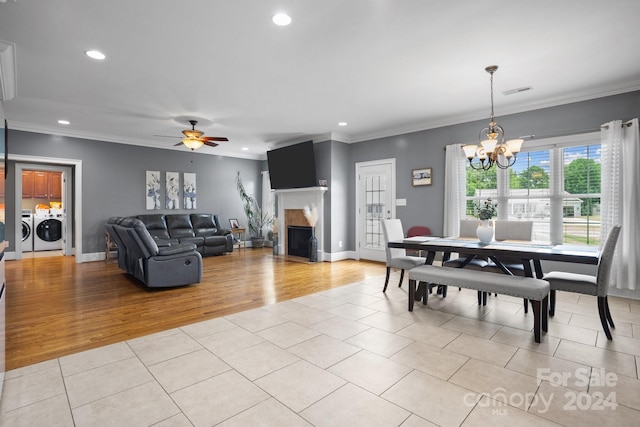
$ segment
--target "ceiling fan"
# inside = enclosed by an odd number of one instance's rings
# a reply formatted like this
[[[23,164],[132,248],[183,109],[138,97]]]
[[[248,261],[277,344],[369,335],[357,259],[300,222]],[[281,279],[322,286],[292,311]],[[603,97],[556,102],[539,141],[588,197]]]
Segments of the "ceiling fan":
[[[223,137],[218,137],[204,136],[202,131],[194,129],[196,124],[197,124],[197,120],[189,120],[189,122],[192,126],[192,129],[187,129],[182,131],[186,138],[182,139],[180,143],[175,144],[174,146],[178,146],[183,144],[189,148],[193,151],[199,148],[203,145],[214,147],[218,146],[219,144],[213,141],[227,142],[229,138]]]

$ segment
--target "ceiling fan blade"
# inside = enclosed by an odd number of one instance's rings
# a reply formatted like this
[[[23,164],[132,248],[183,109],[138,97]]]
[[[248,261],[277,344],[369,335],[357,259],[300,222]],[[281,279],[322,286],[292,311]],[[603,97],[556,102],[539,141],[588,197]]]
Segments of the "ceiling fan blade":
[[[178,142],[180,143],[174,144],[174,146],[179,146],[184,144],[182,142]]]
[[[199,138],[199,139],[203,141],[218,141],[227,142],[229,141],[228,138],[224,137],[217,137],[203,136]]]
[[[219,145],[220,144],[206,140],[202,140],[203,144],[210,147],[215,147]]]
[[[155,134],[152,136],[156,137],[171,138],[175,139],[178,138],[182,138],[181,136],[171,135],[159,135]]]

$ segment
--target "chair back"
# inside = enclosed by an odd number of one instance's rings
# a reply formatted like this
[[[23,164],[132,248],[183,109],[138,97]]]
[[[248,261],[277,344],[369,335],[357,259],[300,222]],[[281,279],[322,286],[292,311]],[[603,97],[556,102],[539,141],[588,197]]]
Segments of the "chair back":
[[[407,233],[407,237],[422,236],[429,236],[431,235],[431,231],[429,227],[423,226],[413,226],[408,229]]]
[[[495,241],[510,240],[531,241],[532,237],[533,221],[512,221],[496,220],[494,224],[495,230]]]
[[[460,224],[459,237],[477,237],[478,220],[473,220],[464,219],[460,220]]]
[[[386,245],[389,241],[400,240],[404,239],[404,234],[401,221],[400,219],[390,219],[382,221],[383,232],[384,236],[385,250],[387,264],[394,258],[400,257],[406,255],[406,250],[399,248],[390,248]]]
[[[600,252],[597,273],[597,296],[603,297],[607,295],[609,285],[611,268],[615,249],[620,232],[621,226],[617,225],[612,227],[606,240],[604,246]]]

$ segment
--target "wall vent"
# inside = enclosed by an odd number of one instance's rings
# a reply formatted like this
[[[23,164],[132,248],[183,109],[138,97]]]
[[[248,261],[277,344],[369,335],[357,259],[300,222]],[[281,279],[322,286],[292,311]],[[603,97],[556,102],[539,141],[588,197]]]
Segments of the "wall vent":
[[[517,93],[528,91],[534,89],[530,86],[526,86],[528,87],[522,87],[505,91],[502,93],[505,95],[511,95]]]

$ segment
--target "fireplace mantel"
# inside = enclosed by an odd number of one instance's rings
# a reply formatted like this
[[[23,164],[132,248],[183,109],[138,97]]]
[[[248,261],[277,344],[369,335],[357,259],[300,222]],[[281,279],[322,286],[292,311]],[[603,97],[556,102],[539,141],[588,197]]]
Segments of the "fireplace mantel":
[[[307,187],[301,188],[273,190],[277,200],[277,228],[279,236],[278,242],[277,253],[281,255],[285,254],[285,249],[284,238],[286,229],[285,218],[285,210],[290,209],[302,209],[306,206],[316,206],[318,210],[318,220],[315,227],[315,234],[318,241],[318,261],[324,261],[324,195],[328,188],[326,187]]]

